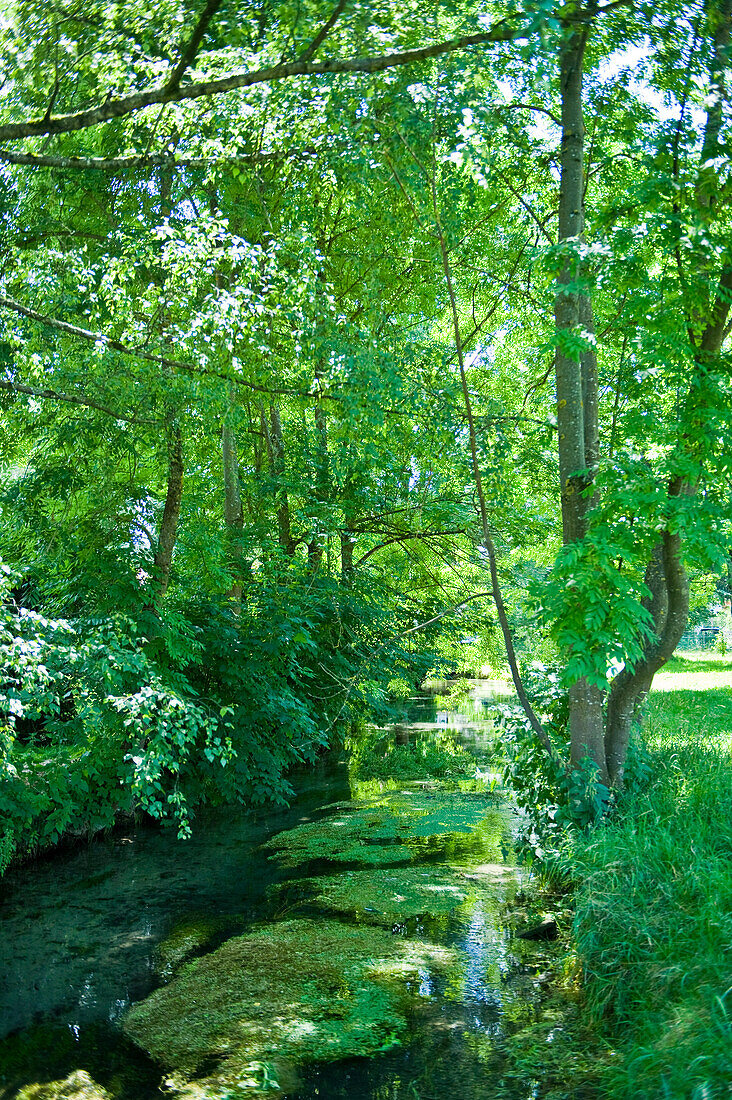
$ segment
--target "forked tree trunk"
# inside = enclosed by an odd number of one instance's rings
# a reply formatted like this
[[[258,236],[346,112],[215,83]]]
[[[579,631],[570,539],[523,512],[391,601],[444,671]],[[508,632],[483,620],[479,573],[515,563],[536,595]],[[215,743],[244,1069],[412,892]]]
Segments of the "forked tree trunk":
[[[663,530],[646,569],[645,582],[650,594],[645,603],[653,622],[654,636],[646,645],[640,660],[632,667],[622,668],[610,686],[604,718],[601,692],[582,679],[570,688],[570,721],[572,761],[576,765],[585,756],[591,756],[603,780],[621,786],[631,733],[656,672],[670,659],[689,619],[689,583],[683,560],[683,545],[678,531]],[[562,334],[578,328],[594,336],[591,301],[581,289],[580,260],[569,251],[560,276],[555,308],[558,343],[556,358],[559,447],[564,545],[584,537],[592,494],[587,492],[592,483],[599,453],[597,363],[591,346],[575,361],[563,347]],[[582,94],[582,62],[588,25],[577,22],[566,40],[560,62],[563,131],[559,242],[580,242],[583,230],[582,158],[583,154]],[[724,0],[712,6],[714,35],[709,104],[696,197],[704,216],[711,216],[716,204],[717,169],[708,167],[718,155],[732,15],[732,0]],[[697,347],[686,410],[703,416],[703,411],[690,408],[700,378],[714,365],[725,339],[732,298],[732,264],[722,268],[712,301],[686,319]],[[696,494],[696,482],[677,476],[668,486],[668,500]],[[696,447],[693,437],[681,440],[681,449],[693,458]],[[597,11],[588,5],[583,13],[575,9],[574,18],[591,18]]]

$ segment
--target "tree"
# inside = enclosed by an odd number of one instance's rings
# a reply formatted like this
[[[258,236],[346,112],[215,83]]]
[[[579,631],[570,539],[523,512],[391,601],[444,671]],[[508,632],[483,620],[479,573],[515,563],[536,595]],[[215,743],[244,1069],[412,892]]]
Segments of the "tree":
[[[263,744],[275,745],[272,770],[316,745],[315,729],[336,721],[352,701],[378,698],[378,677],[406,661],[401,640],[423,621],[425,652],[448,611],[492,598],[516,687],[538,741],[554,756],[560,751],[524,689],[521,664],[529,649],[526,604],[555,640],[570,689],[571,764],[590,762],[602,784],[621,783],[631,728],[654,673],[671,654],[687,616],[689,566],[709,569],[725,540],[728,304],[726,79],[728,0],[702,7],[542,2],[525,10],[493,4],[484,18],[461,3],[434,5],[430,18],[411,0],[380,8],[366,2],[248,5],[164,1],[148,27],[130,5],[40,8],[20,1],[2,28],[5,66],[14,76],[0,128],[5,252],[2,293],[5,479],[3,553],[22,566],[45,611],[104,616],[122,606],[144,627],[155,661],[195,699],[214,700],[224,729],[232,696],[238,698],[233,745],[247,762],[229,769],[246,787]],[[644,83],[633,86],[620,57],[630,46],[650,56]],[[244,730],[253,692],[242,679],[257,668],[261,718]],[[694,134],[704,86],[711,93],[702,140]],[[678,105],[668,122],[648,93]]]

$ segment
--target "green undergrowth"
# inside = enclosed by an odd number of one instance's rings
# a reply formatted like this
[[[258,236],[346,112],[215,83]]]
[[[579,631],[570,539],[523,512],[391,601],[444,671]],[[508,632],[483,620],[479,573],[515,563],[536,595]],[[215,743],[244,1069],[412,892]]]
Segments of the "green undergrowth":
[[[722,658],[694,673],[707,679],[707,690],[665,690],[652,693],[644,726],[650,781],[624,798],[618,813],[608,825],[595,829],[574,848],[573,871],[576,881],[576,945],[584,968],[587,1011],[615,1048],[618,1056],[609,1063],[603,1078],[604,1096],[637,1100],[712,1100],[729,1097],[732,1078],[732,726],[732,689],[719,685],[719,672],[726,678],[731,664]],[[690,660],[677,657],[673,666],[679,675],[689,675]]]
[[[169,985],[163,987],[128,1012],[123,1025],[128,1036],[171,1072],[166,1082],[169,1094],[186,1099],[275,1097],[293,1089],[300,1064],[376,1054],[399,1044],[406,1032],[409,989],[423,968],[454,964],[454,953],[447,948],[397,937],[382,929],[350,926],[332,920],[279,922],[230,940],[214,952],[189,963]]]

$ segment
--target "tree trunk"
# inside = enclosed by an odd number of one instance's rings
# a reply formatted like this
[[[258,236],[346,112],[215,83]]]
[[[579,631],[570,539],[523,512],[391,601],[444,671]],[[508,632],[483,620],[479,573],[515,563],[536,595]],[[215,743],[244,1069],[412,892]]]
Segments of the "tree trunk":
[[[353,572],[354,568],[353,559],[356,542],[356,536],[350,529],[343,529],[340,535],[341,563],[341,583],[345,586],[350,586],[353,579]]]
[[[587,491],[592,482],[599,455],[597,360],[593,342],[580,352],[573,352],[572,344],[581,331],[594,338],[594,324],[590,295],[579,287],[581,276],[579,251],[584,229],[584,127],[582,97],[583,64],[588,28],[580,24],[569,31],[560,55],[560,74],[562,133],[559,220],[559,243],[565,250],[555,298],[555,319],[557,338],[555,361],[559,462],[563,539],[565,546],[582,539],[587,528],[587,514],[591,504]],[[594,762],[600,781],[608,783],[604,744],[604,726],[601,688],[582,678],[569,688],[569,719],[572,764],[576,767],[588,757]]]
[[[160,527],[158,543],[154,558],[154,565],[157,582],[157,597],[162,598],[166,594],[169,584],[173,553],[176,541],[182,495],[184,470],[181,432],[179,424],[175,422],[171,429],[171,438],[169,446],[167,489],[166,498]]]
[[[261,422],[267,448],[271,477],[275,484],[278,540],[282,552],[288,557],[293,558],[297,544],[292,537],[288,493],[284,483],[285,467],[285,451],[279,410],[275,404],[271,403],[269,409],[269,421],[263,405],[261,409]]]
[[[642,659],[632,669],[625,667],[613,680],[608,701],[606,728],[606,751],[610,776],[614,784],[621,785],[632,727],[657,671],[668,661],[677,646],[688,620],[689,584],[683,561],[681,536],[667,529],[655,549],[644,578],[651,595],[646,605],[653,618],[655,639],[646,646]],[[710,367],[714,369],[725,338],[732,297],[732,265],[725,264],[721,270],[714,295],[706,307],[687,316],[687,327],[697,338],[691,383],[688,390],[685,411],[687,426],[680,448],[688,458],[700,460],[699,443],[694,427],[695,420],[703,427],[708,414],[704,404],[704,387],[698,384]],[[732,18],[732,0],[722,0],[716,7],[714,23],[714,46],[709,75],[708,109],[696,193],[697,203],[702,217],[712,216],[716,203],[718,187],[718,168],[709,163],[718,155]],[[668,498],[695,495],[697,482],[678,476],[669,485]],[[704,259],[699,274],[710,279]]]
[[[326,415],[321,402],[317,401],[314,408],[314,416],[316,436],[316,443],[314,465],[314,496],[319,512],[330,500],[330,481]],[[316,573],[321,566],[324,550],[324,543],[322,532],[318,529],[319,517],[316,517],[315,529],[311,534],[308,544],[308,568],[310,573]],[[319,377],[316,372],[316,378],[319,384]]]
[[[243,509],[240,489],[237,441],[233,427],[227,417],[222,427],[222,458],[224,485],[224,518],[230,549],[230,558],[234,576],[229,594],[235,609],[240,608],[243,590],[243,579],[244,559],[241,541],[244,524]]]
[[[158,585],[156,596],[158,600],[166,595],[169,585],[173,554],[176,541],[182,496],[184,470],[181,426],[173,403],[166,399],[166,421],[168,429],[168,469],[166,498],[160,526],[158,542],[154,558],[154,567]],[[160,183],[160,214],[162,218],[170,218],[172,174],[169,168],[161,170]],[[169,319],[164,299],[161,303],[159,333],[163,336]],[[167,275],[162,266],[156,274],[163,298]]]

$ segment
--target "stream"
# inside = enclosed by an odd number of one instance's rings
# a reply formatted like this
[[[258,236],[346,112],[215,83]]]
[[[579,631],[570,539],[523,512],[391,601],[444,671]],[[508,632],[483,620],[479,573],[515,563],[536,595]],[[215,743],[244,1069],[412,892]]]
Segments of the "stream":
[[[0,1100],[111,1096],[116,1100],[158,1100],[163,1095],[192,1097],[287,1096],[294,1100],[433,1100],[537,1097],[537,1082],[502,1079],[501,1039],[537,1014],[542,973],[551,946],[517,940],[512,922],[522,873],[513,864],[514,811],[500,787],[496,729],[489,712],[500,686],[477,680],[465,702],[450,708],[433,694],[406,701],[401,723],[384,734],[418,746],[461,744],[478,760],[478,780],[460,785],[410,780],[358,782],[347,759],[332,759],[295,781],[296,797],[288,809],[249,814],[229,808],[209,809],[199,816],[192,840],[181,842],[169,831],[142,825],[9,871],[0,883]],[[309,928],[298,920],[373,934],[415,959],[399,993],[407,1028],[371,1056],[301,1059],[290,1085],[278,1080],[266,1061],[256,1091],[212,1085],[210,1057],[190,1075],[195,1083],[173,1086],[153,1043],[139,1041],[128,1010],[158,988],[160,998],[187,960],[203,960],[234,937],[263,935],[262,928]],[[82,1069],[100,1088],[99,1093],[48,1088]],[[195,1081],[208,1073],[209,1084],[199,1092]]]

